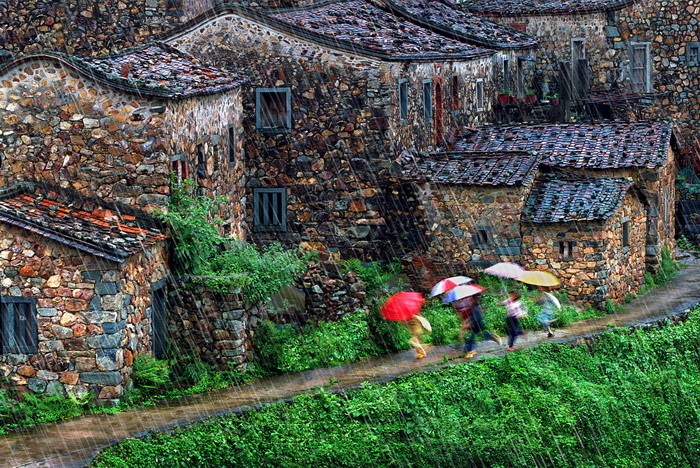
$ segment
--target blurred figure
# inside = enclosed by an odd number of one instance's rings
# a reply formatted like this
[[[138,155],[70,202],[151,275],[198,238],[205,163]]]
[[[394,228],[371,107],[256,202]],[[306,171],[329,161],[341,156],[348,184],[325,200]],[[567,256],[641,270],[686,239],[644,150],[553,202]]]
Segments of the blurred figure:
[[[540,295],[538,303],[541,307],[541,311],[536,317],[542,328],[547,333],[547,337],[550,338],[554,336],[551,327],[552,323],[557,320],[556,315],[559,310],[561,310],[561,306],[557,298],[553,294],[549,293],[545,287],[539,287]]]
[[[461,331],[469,331],[469,335],[465,341],[464,350],[465,358],[471,358],[476,354],[474,348],[477,337],[480,334],[500,345],[501,341],[499,337],[488,330],[484,322],[483,311],[479,303],[479,296],[475,295],[456,300],[453,304],[454,309],[459,313],[463,323]]]
[[[417,360],[426,357],[426,352],[422,345],[422,338],[425,331],[431,331],[429,322],[424,318],[416,315],[405,321],[405,322],[412,336],[409,340],[409,344],[414,348]]]
[[[518,336],[524,334],[521,324],[521,319],[527,315],[527,311],[521,299],[520,292],[513,290],[509,292],[509,298],[500,303],[506,307],[507,314],[506,319],[506,331],[508,335],[508,351],[513,351],[515,342]]]

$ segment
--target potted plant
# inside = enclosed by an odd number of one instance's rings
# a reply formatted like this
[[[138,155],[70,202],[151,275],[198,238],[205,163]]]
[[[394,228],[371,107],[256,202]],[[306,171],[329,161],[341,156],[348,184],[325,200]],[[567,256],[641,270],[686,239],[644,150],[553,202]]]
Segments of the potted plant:
[[[510,90],[501,90],[499,93],[498,98],[498,102],[503,105],[509,104],[511,95],[512,94]]]
[[[526,91],[526,95],[525,99],[526,103],[531,104],[535,104],[537,101],[537,95],[535,90],[533,89],[529,89]]]
[[[550,96],[550,101],[553,106],[558,106],[559,104],[559,94],[557,93],[555,93]]]

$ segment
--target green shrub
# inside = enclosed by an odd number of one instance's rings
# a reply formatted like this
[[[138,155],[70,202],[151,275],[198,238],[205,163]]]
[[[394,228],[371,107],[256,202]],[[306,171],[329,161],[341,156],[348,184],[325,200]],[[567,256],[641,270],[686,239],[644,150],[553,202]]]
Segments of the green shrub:
[[[306,260],[293,251],[286,251],[277,243],[264,247],[258,248],[239,240],[221,237],[218,226],[222,221],[215,215],[225,201],[222,197],[213,199],[208,197],[195,195],[195,183],[186,179],[183,183],[171,182],[172,191],[167,212],[157,212],[158,216],[169,224],[174,236],[176,247],[176,256],[179,273],[188,277],[196,284],[205,284],[215,292],[224,293],[240,291],[250,301],[256,303],[264,303],[275,293],[284,287],[291,284],[305,270]]]
[[[436,300],[431,300],[425,305],[421,314],[424,317],[431,323],[432,331],[430,334],[426,335],[425,342],[438,346],[454,343],[459,341],[459,330],[461,326],[461,321],[459,316],[450,305],[444,305]]]
[[[147,354],[140,354],[134,359],[133,370],[134,385],[150,392],[154,392],[168,386],[170,382],[170,377],[171,373],[170,366],[167,360],[158,360]]]
[[[400,261],[394,257],[393,262],[383,262],[379,261],[369,262],[364,262],[356,258],[346,260],[342,265],[342,271],[345,272],[351,271],[358,274],[363,281],[369,297],[383,288],[387,289],[387,283],[401,273],[402,269]],[[395,286],[399,288],[403,285],[399,284]]]
[[[320,322],[316,324],[311,323],[297,330],[292,324],[276,325],[269,321],[264,321],[256,333],[254,341],[258,364],[268,372],[282,372],[299,371],[340,365],[380,353],[379,347],[371,340],[369,323],[367,314],[364,310],[342,316],[337,322]]]

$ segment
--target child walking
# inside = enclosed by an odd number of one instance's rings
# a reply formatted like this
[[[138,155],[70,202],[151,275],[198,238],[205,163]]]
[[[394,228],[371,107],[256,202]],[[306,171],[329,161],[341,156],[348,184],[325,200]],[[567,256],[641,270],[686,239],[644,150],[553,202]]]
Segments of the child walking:
[[[509,292],[509,298],[500,303],[505,306],[507,312],[505,329],[508,335],[508,351],[513,351],[515,342],[518,336],[524,334],[521,324],[521,319],[528,314],[518,291],[513,290]]]
[[[562,308],[557,298],[552,294],[548,292],[542,287],[540,287],[541,296],[538,302],[542,307],[541,312],[537,315],[537,319],[543,330],[547,333],[547,337],[550,338],[554,336],[551,327],[552,323],[557,320],[555,314]]]
[[[461,329],[464,331],[469,330],[469,335],[465,342],[464,348],[465,358],[471,358],[476,354],[474,348],[477,337],[480,334],[500,345],[501,341],[499,337],[488,330],[484,322],[483,312],[479,303],[478,295],[464,298],[454,302],[453,306],[460,315],[463,322]]]
[[[417,315],[407,320],[406,323],[412,336],[409,340],[409,344],[414,348],[416,355],[416,359],[421,359],[426,357],[426,352],[422,344],[422,337],[425,331],[431,332],[430,323],[424,318]]]

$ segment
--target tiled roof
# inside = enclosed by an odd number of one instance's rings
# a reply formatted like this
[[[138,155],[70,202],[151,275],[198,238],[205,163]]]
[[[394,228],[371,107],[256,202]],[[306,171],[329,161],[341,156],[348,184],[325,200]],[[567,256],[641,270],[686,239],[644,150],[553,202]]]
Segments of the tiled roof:
[[[164,240],[165,236],[150,226],[153,222],[146,219],[98,205],[93,199],[70,198],[63,193],[49,188],[31,185],[24,185],[0,192],[0,222],[18,226],[88,253],[121,263],[129,256]]]
[[[629,179],[621,178],[589,177],[581,177],[560,175],[542,179],[536,179],[535,183],[524,206],[522,220],[536,223],[552,223],[582,221],[605,220],[616,212],[632,183]]]
[[[71,57],[76,61],[105,78],[120,84],[149,89],[171,98],[181,98],[204,94],[212,94],[236,88],[244,81],[231,71],[205,66],[196,59],[162,42],[133,48],[117,54],[97,58],[87,57]]]
[[[468,12],[459,10],[439,0],[385,0],[387,5],[400,14],[404,14],[417,23],[444,30],[448,33],[454,35],[481,46],[502,49],[516,49],[532,47],[537,44],[537,39],[525,33],[507,26],[490,21]]]
[[[536,151],[543,156],[543,163],[554,166],[599,169],[608,169],[630,167],[643,167],[652,168],[664,165],[667,159],[667,153],[672,135],[672,127],[670,122],[658,121],[641,121],[637,122],[619,122],[560,124],[526,124],[483,127],[463,130],[453,149],[457,151]]]
[[[438,154],[413,162],[405,162],[401,179],[442,184],[485,186],[528,185],[535,177],[539,163],[539,157],[528,153],[518,152],[516,153],[454,153]]]
[[[308,7],[285,10],[269,10],[265,13],[270,17],[297,28],[312,36],[321,36],[334,45],[396,61],[411,59],[471,59],[483,56],[493,55],[493,51],[477,47],[457,41],[414,24],[406,19],[394,15],[367,2],[360,0],[340,0]]]
[[[548,14],[559,15],[601,12],[622,8],[634,2],[634,0],[462,0],[458,7],[472,13],[499,16],[509,16],[513,15],[524,16],[546,15]]]

